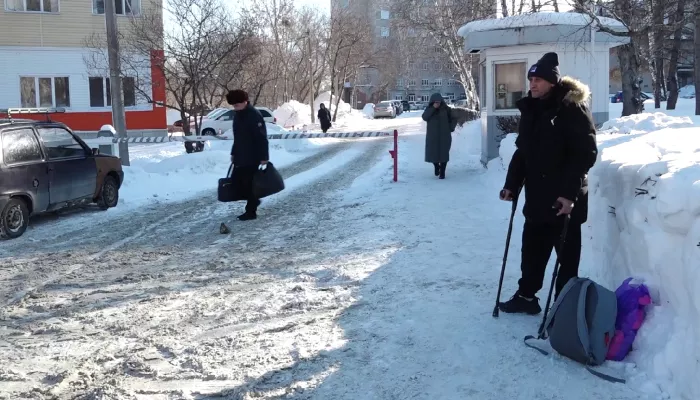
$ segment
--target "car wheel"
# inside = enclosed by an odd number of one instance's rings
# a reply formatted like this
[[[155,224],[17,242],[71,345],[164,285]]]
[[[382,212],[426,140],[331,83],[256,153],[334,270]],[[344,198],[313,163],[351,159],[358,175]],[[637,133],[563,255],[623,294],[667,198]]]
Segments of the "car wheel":
[[[104,181],[97,203],[102,210],[106,210],[114,207],[118,204],[119,196],[118,192],[119,186],[116,179],[111,176],[107,176]]]
[[[215,136],[216,134],[215,130],[210,128],[206,128],[208,129],[203,130],[202,135],[207,136],[205,135]]]
[[[0,212],[0,238],[5,239],[12,239],[20,237],[27,229],[29,217],[29,212],[26,204],[23,200],[16,198],[12,198]]]

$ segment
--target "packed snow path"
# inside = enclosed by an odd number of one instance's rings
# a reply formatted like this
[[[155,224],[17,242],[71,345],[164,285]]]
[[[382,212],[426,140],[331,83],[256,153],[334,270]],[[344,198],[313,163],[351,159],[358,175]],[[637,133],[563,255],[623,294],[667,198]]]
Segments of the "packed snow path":
[[[535,332],[539,318],[503,315],[497,320],[491,317],[508,215],[508,206],[495,200],[499,184],[472,159],[454,157],[445,181],[438,181],[422,158],[423,135],[409,135],[401,140],[402,169],[399,183],[389,183],[388,140],[343,143],[284,170],[289,192],[262,205],[259,220],[245,224],[232,221],[241,207],[217,203],[211,193],[191,201],[149,208],[127,217],[64,231],[60,221],[44,220],[43,234],[2,243],[0,330],[0,398],[202,399],[206,398],[375,399],[587,399],[640,399],[628,386],[611,384],[595,378],[578,365],[557,357],[545,357],[523,346],[522,337]],[[516,223],[504,297],[510,295],[517,277],[521,218]],[[413,117],[403,131],[419,132],[423,125]],[[217,226],[224,221],[232,228],[232,235],[219,235]]]

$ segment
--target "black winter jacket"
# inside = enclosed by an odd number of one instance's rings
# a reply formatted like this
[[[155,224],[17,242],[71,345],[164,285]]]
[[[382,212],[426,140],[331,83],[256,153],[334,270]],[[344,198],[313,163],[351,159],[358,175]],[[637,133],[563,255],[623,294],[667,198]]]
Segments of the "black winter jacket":
[[[259,165],[261,161],[269,161],[269,146],[266,127],[264,119],[259,111],[249,104],[246,108],[240,111],[235,111],[233,123],[234,142],[232,148],[231,153],[234,165],[240,167]]]
[[[572,220],[582,224],[587,220],[588,206],[588,186],[587,173],[597,159],[596,131],[592,116],[587,104],[591,92],[586,85],[570,77],[564,77],[559,85],[554,86],[552,95],[545,99],[536,99],[529,96],[518,101],[517,105],[521,112],[518,136],[515,143],[517,148],[509,166],[504,188],[517,193],[524,184],[525,202],[523,213],[528,220],[535,222],[551,222],[555,220],[556,212],[552,207],[559,196],[575,202],[571,216]]]

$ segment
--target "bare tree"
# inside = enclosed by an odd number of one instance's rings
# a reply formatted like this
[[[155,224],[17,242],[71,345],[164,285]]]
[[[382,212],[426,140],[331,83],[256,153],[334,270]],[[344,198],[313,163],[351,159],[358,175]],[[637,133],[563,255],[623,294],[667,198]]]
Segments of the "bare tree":
[[[669,63],[667,75],[667,90],[668,94],[667,103],[667,110],[674,110],[676,106],[679,94],[679,88],[677,71],[682,38],[684,27],[687,22],[685,14],[687,4],[686,0],[678,0],[676,4],[676,9],[670,20],[673,27],[673,33],[672,44],[670,48]]]
[[[393,11],[402,27],[406,29],[414,29],[434,40],[457,70],[458,81],[463,85],[467,98],[468,107],[476,109],[480,107],[478,94],[472,72],[472,56],[464,53],[463,38],[456,33],[463,23],[494,15],[493,2],[477,0],[468,2],[457,0],[437,0],[428,2],[423,0],[404,0],[395,3]]]
[[[641,98],[641,49],[645,39],[649,40],[647,36],[649,27],[646,12],[644,8],[643,0],[614,0],[610,3],[598,4],[598,12],[593,11],[589,0],[576,0],[573,5],[575,10],[588,15],[596,22],[595,26],[598,31],[605,32],[613,36],[622,37],[629,37],[629,43],[618,47],[617,52],[619,58],[623,93],[623,105],[622,116],[626,116],[641,113],[643,109],[643,102]],[[599,15],[614,18],[626,27],[627,32],[620,32],[604,25],[600,22]]]
[[[151,67],[159,71],[159,75],[163,76],[167,100],[171,100],[164,105],[172,109],[178,110],[183,121],[188,121],[187,113],[194,119],[195,132],[199,133],[202,115],[208,108],[221,104],[225,88],[241,74],[245,63],[256,54],[257,49],[254,45],[250,18],[243,12],[235,18],[227,12],[221,0],[170,0],[163,10],[148,11],[136,18],[130,19],[128,27],[120,32],[123,72],[127,76],[138,76],[140,94],[150,103],[154,103],[152,88],[160,83],[149,80],[149,85],[143,84]],[[88,67],[99,68],[102,64],[104,36],[94,35],[85,40],[92,50],[86,60]],[[163,49],[163,58],[153,60],[152,53],[157,49]],[[186,134],[191,134],[189,126],[186,122],[183,126]],[[163,23],[166,15],[168,24]]]
[[[700,115],[700,85],[698,81],[700,77],[700,0],[695,0],[694,9],[694,25],[695,29],[694,36],[694,66],[695,88],[695,100],[696,104],[695,111],[695,115]]]
[[[335,101],[335,108],[332,118],[336,122],[338,107],[345,83],[354,77],[361,66],[372,62],[374,51],[372,40],[372,28],[367,18],[361,17],[334,3],[334,8],[331,13],[329,24],[330,30],[327,39],[325,60],[328,66],[330,82],[331,104]]]

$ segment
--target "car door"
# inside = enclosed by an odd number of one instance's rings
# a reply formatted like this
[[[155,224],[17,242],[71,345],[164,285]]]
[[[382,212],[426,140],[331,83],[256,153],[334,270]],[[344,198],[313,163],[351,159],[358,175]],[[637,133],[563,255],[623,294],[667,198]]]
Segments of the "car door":
[[[49,186],[48,169],[42,149],[33,129],[30,127],[6,128],[0,135],[0,145],[2,149],[2,164],[0,164],[0,195],[28,195],[32,201],[32,212],[40,212],[45,211],[49,204]]]
[[[216,118],[214,125],[217,135],[221,131],[222,133],[227,131],[227,130],[232,128],[234,114],[234,110],[230,110],[223,113]]]
[[[97,179],[97,169],[93,153],[76,139],[71,132],[61,126],[40,126],[37,130],[47,153],[50,185],[50,197],[52,205],[59,205],[65,202],[69,202],[94,196]]]

